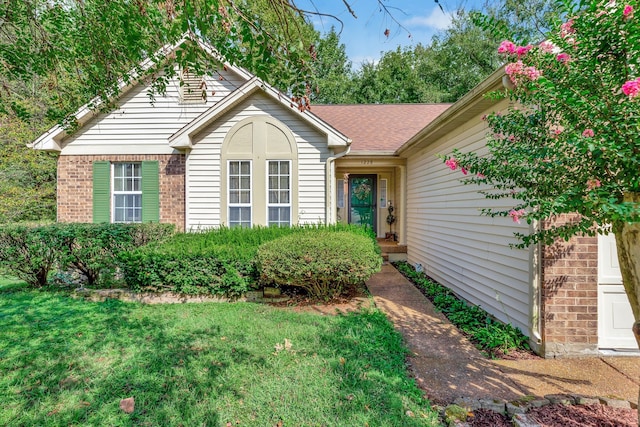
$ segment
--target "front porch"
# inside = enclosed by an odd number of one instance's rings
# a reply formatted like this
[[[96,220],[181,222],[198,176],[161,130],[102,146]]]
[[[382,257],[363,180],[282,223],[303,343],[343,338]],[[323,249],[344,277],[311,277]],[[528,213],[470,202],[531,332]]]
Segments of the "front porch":
[[[381,254],[384,261],[392,262],[405,261],[407,260],[407,244],[399,244],[398,242],[391,240],[382,238],[378,238],[377,242],[381,250]]]

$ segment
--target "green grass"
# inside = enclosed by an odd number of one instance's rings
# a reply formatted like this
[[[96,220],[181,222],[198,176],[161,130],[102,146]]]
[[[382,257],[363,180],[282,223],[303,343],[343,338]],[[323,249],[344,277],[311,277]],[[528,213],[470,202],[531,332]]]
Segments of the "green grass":
[[[281,420],[283,426],[437,426],[437,416],[407,374],[405,366],[406,350],[399,335],[380,311],[370,311],[347,315],[331,316],[294,312],[246,303],[227,304],[139,305],[112,300],[96,303],[71,298],[62,293],[24,291],[13,281],[0,278],[0,425],[15,426],[139,426],[226,426],[228,422],[235,426],[274,426]],[[135,411],[128,415],[119,409],[120,399],[135,397]],[[287,350],[285,339],[292,345]]]

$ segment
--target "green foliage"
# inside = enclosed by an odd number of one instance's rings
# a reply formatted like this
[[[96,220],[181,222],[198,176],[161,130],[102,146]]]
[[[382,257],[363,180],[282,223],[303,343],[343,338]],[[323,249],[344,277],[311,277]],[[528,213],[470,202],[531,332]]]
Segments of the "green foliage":
[[[40,226],[14,225],[0,226],[0,269],[22,280],[35,287],[41,287],[46,285],[50,273],[54,268],[59,258],[59,251],[62,246],[62,241],[56,225]]]
[[[395,263],[396,268],[414,283],[453,324],[470,337],[472,341],[482,350],[494,351],[498,350],[506,354],[512,349],[529,349],[528,338],[518,329],[509,324],[505,324],[494,319],[478,306],[470,305],[456,296],[453,292],[429,278],[424,274],[418,272],[406,262]]]
[[[288,235],[304,233],[319,234],[334,231],[348,230],[359,237],[375,241],[371,231],[365,228],[346,225],[305,225],[293,227],[274,227],[232,228],[222,227],[201,232],[185,233],[177,234],[164,243],[154,244],[121,254],[122,270],[125,281],[132,289],[140,291],[169,291],[187,294],[207,294],[231,297],[237,297],[249,290],[257,288],[260,283],[260,274],[257,262],[258,249],[263,244]]]
[[[166,224],[98,224],[61,223],[46,225],[9,225],[0,227],[0,269],[38,288],[47,285],[51,273],[56,269],[62,272],[70,270],[76,271],[86,279],[89,285],[107,284],[112,280],[117,268],[117,256],[124,251],[153,240],[164,239],[173,232],[173,226]]]
[[[56,185],[56,156],[47,153],[34,151],[25,145],[38,135],[33,125],[39,121],[35,118],[28,120],[22,120],[0,114],[0,224],[27,221],[53,221],[56,217],[55,199]],[[34,111],[37,107],[32,105],[29,111]]]
[[[513,198],[515,206],[511,211],[484,210],[485,215],[511,216],[518,221],[523,216],[529,224],[546,219],[556,220],[561,214],[572,214],[571,218],[547,227],[538,228],[532,235],[518,235],[524,246],[539,242],[550,244],[558,237],[566,239],[579,233],[592,235],[599,230],[593,226],[640,222],[640,208],[636,200],[625,201],[625,195],[640,193],[640,140],[637,136],[640,131],[640,98],[625,95],[620,88],[637,77],[640,66],[640,27],[637,16],[640,5],[636,0],[623,3],[602,3],[595,0],[576,3],[568,2],[562,6],[562,14],[571,19],[561,27],[559,21],[548,34],[546,43],[533,46],[525,53],[505,53],[507,73],[512,81],[513,88],[494,97],[508,97],[512,103],[506,112],[492,114],[486,117],[491,130],[487,143],[489,154],[484,156],[456,151],[452,154],[458,165],[479,176],[464,179],[465,183],[485,184],[483,193],[490,199]],[[637,15],[623,16],[625,6],[634,8]]]
[[[118,266],[116,261],[121,253],[146,244],[153,241],[163,241],[173,233],[175,227],[171,224],[148,223],[144,224],[111,224],[107,223],[99,224],[70,223],[55,225],[60,243],[58,263],[62,271],[69,268],[76,270],[85,277],[88,285],[92,286],[97,284],[106,285],[114,279]]]
[[[315,230],[297,233],[263,244],[259,249],[257,258],[259,264],[261,279],[267,284],[297,286],[306,290],[312,298],[330,299],[341,294],[344,290],[364,282],[374,273],[380,269],[381,261],[375,242],[367,237],[348,232],[338,231]]]
[[[75,425],[223,426],[227,424],[246,426],[271,426],[281,423],[285,426],[392,426],[421,427],[438,425],[437,416],[406,369],[406,349],[400,335],[380,311],[366,311],[338,316],[324,316],[313,313],[301,313],[253,304],[180,304],[150,305],[127,303],[113,300],[97,303],[71,298],[60,293],[22,291],[14,287],[7,291],[0,279],[0,310],[2,322],[2,338],[0,342],[0,425],[49,427]],[[120,399],[135,397],[135,411],[129,415],[118,408]]]

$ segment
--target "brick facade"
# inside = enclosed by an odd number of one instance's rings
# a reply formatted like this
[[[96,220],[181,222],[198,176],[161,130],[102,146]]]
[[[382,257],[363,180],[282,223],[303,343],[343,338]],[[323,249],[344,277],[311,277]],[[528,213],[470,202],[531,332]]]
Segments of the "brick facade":
[[[185,173],[186,167],[184,155],[174,154],[172,155],[110,155],[60,156],[58,160],[57,201],[57,218],[59,222],[92,222],[92,198],[93,182],[92,178],[93,162],[103,160],[115,162],[137,162],[147,160],[157,160],[159,165],[160,215],[160,223],[174,223],[178,231],[183,231],[185,223]]]
[[[552,245],[545,246],[543,250],[542,297],[542,330],[544,341],[544,357],[560,357],[596,354],[598,347],[598,288],[598,237],[575,236],[568,241],[559,240]],[[566,216],[553,223],[558,225],[565,221],[571,220],[571,216]]]

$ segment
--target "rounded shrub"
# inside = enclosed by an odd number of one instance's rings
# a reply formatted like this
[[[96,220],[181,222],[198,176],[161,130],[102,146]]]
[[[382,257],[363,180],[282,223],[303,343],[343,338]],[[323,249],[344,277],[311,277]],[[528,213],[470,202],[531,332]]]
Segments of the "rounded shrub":
[[[311,297],[321,299],[330,299],[339,295],[347,288],[363,283],[374,273],[380,270],[381,260],[375,241],[364,235],[350,232],[316,229],[288,235],[261,245],[257,255],[261,282],[266,285],[285,285],[301,287],[306,290]]]

